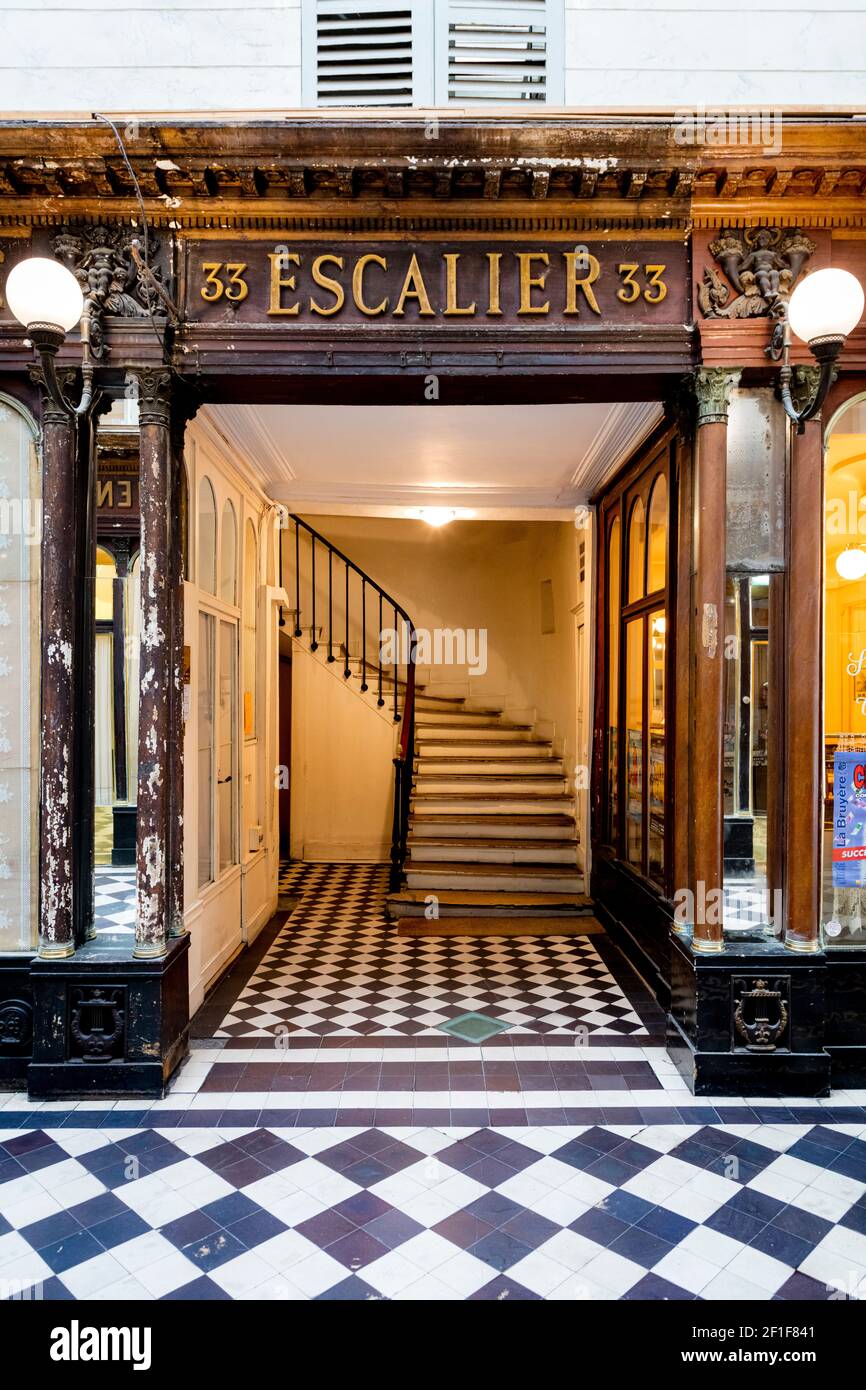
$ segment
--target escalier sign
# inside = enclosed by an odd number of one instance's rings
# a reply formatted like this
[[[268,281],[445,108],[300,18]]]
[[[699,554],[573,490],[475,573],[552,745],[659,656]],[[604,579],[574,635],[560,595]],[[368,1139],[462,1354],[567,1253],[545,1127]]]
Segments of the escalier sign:
[[[573,240],[538,240],[533,236],[524,241],[361,241],[191,240],[183,243],[181,296],[185,315],[191,322],[286,325],[383,324],[429,327],[436,323],[477,328],[614,325],[623,328],[686,323],[688,319],[688,253],[684,242],[671,238],[577,243]]]

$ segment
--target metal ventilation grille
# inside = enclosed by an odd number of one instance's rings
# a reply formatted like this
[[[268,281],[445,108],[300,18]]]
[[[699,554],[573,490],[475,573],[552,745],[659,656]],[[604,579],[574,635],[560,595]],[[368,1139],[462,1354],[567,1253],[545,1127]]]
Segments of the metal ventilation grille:
[[[316,82],[317,100],[319,105],[388,105],[409,106],[413,105],[413,14],[411,9],[359,9],[336,12],[319,12],[317,16]]]
[[[448,47],[448,99],[471,104],[488,102],[496,104],[524,101],[545,101],[547,97],[547,29],[545,23],[494,23],[482,21],[461,20],[449,22]],[[543,2],[538,8],[544,10]]]

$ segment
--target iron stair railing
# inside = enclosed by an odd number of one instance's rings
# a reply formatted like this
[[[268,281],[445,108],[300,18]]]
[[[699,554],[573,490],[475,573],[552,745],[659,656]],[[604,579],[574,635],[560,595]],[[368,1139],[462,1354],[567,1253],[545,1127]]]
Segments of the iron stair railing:
[[[407,849],[415,754],[416,628],[405,609],[341,550],[297,515],[285,515],[284,529],[294,526],[295,578],[294,638],[301,640],[304,635],[300,614],[310,612],[309,649],[315,652],[320,645],[317,618],[317,548],[326,560],[327,662],[335,663],[341,639],[336,628],[334,609],[336,561],[336,585],[342,583],[344,611],[342,624],[338,613],[336,623],[342,630],[343,679],[348,680],[352,674],[352,574],[360,583],[359,607],[361,692],[370,690],[369,675],[374,679],[378,708],[383,708],[391,700],[394,723],[400,725],[394,765],[394,797],[389,881],[392,892],[400,889]],[[382,653],[384,616],[392,613],[399,651],[401,636],[406,660],[395,659],[392,676],[386,671]],[[310,539],[309,595],[302,578],[301,533]],[[368,648],[368,607],[372,600],[376,614],[376,640],[375,659]],[[283,544],[279,546],[280,584],[283,588]],[[400,680],[401,664],[406,666],[405,682]],[[281,606],[280,627],[286,626]]]

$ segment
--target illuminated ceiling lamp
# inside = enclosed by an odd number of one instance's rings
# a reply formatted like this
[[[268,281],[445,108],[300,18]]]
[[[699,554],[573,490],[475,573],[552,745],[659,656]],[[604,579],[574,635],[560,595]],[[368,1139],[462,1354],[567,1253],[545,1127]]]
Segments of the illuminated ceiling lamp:
[[[424,507],[419,510],[419,518],[432,527],[441,528],[456,519],[457,513],[453,508],[439,507]]]
[[[836,571],[843,580],[850,581],[860,580],[866,576],[866,551],[858,547],[846,547],[837,557],[835,561]]]

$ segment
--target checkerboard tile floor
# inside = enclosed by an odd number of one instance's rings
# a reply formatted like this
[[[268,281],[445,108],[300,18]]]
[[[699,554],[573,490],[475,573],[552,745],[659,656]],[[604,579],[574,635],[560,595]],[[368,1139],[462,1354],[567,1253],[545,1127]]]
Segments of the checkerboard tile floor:
[[[135,869],[131,867],[119,867],[97,866],[94,875],[94,924],[97,933],[126,936],[134,936],[136,913]]]
[[[698,1125],[506,1128],[212,1129],[35,1129],[6,1135],[0,1145],[0,1288],[7,1297],[38,1284],[45,1299],[654,1300],[820,1300],[866,1294],[866,1125]]]
[[[218,1029],[217,1037],[266,1037],[278,1030],[303,1036],[401,1036],[438,1035],[439,1025],[469,1011],[487,1013],[509,1024],[509,1034],[569,1034],[582,1026],[594,1033],[625,1037],[647,1031],[589,937],[399,938],[384,914],[388,870],[383,866],[303,864],[281,874],[280,890],[298,896],[298,905]]]
[[[304,866],[284,873],[280,887],[299,898],[299,909],[262,954],[219,1033],[196,1045],[162,1101],[29,1102],[24,1094],[0,1093],[0,1300],[34,1289],[45,1299],[492,1300],[816,1300],[866,1297],[866,1092],[840,1092],[821,1100],[692,1096],[661,1045],[655,1015],[601,937],[495,941],[395,942],[382,918],[385,878],[382,867]],[[506,1018],[510,1029],[479,1047],[439,1032],[435,1022],[474,1008]],[[128,912],[129,871],[107,871],[96,892],[107,919]]]

